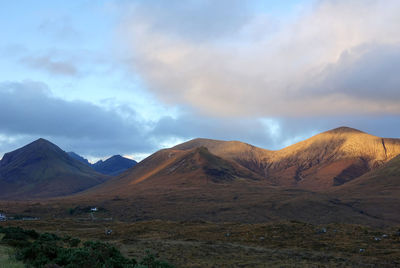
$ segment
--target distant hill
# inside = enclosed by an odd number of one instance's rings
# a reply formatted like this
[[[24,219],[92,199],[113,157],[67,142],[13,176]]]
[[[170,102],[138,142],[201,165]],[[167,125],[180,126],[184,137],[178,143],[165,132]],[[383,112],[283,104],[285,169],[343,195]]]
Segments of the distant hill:
[[[97,171],[103,174],[114,176],[118,175],[124,172],[137,164],[137,162],[131,159],[126,158],[119,155],[115,155],[111,157],[104,161],[100,160],[91,166]]]
[[[115,176],[120,174],[124,172],[128,169],[136,165],[138,163],[134,160],[123,157],[119,155],[115,155],[105,160],[100,160],[93,164],[91,164],[88,160],[74,152],[68,152],[69,155],[73,158],[91,167],[98,172],[106,175]]]
[[[39,139],[19,149],[5,154],[0,162],[0,199],[22,199],[56,197],[72,194],[89,188],[102,183],[110,177],[98,173],[91,168],[77,160],[71,158],[68,154],[52,143],[44,139]]]

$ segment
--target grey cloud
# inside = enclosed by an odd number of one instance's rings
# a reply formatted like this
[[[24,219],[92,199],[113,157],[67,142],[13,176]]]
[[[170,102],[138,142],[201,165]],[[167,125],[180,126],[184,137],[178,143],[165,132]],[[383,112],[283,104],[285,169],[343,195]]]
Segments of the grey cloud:
[[[218,118],[206,117],[194,114],[184,114],[177,118],[165,117],[158,121],[156,125],[150,133],[151,136],[161,140],[169,137],[173,137],[185,140],[198,137],[225,140],[237,140],[267,149],[276,150],[308,138],[316,134],[342,126],[352,127],[374,135],[383,137],[400,138],[400,118],[397,116],[357,116],[344,117],[340,116],[291,117],[271,118],[264,120],[260,118]]]
[[[177,118],[173,118],[168,116],[161,118],[150,133],[153,136],[158,138],[177,137],[185,140],[198,137],[215,139],[230,140],[238,140],[256,144],[271,144],[271,139],[270,135],[263,124],[258,119],[250,118],[224,118],[226,119],[208,117],[192,114],[183,114]]]
[[[138,23],[144,20],[149,21],[144,26],[149,28],[150,31],[166,31],[180,38],[192,38],[198,41],[206,41],[209,39],[219,39],[236,32],[250,19],[250,6],[256,1],[226,0],[220,0],[216,1],[208,0],[191,0],[183,2],[178,0],[167,1],[157,0],[150,3],[143,1],[138,1],[133,3],[133,16]]]
[[[50,90],[45,84],[36,82],[26,81],[22,83],[0,83],[0,133],[10,137],[26,136],[35,137],[47,137],[55,142],[62,141],[61,145],[76,144],[87,154],[96,155],[116,153],[145,152],[153,149],[153,145],[146,138],[141,130],[141,124],[132,120],[126,120],[116,111],[111,111],[84,101],[67,101],[53,97]]]
[[[400,101],[400,77],[399,73],[400,67],[400,46],[396,45],[387,45],[367,44],[343,53],[337,63],[329,65],[320,75],[321,80],[310,93],[329,94],[341,93],[353,97],[372,100],[395,101]],[[320,91],[324,88],[324,92]]]
[[[342,117],[338,116],[300,117],[295,118],[291,117],[270,118],[266,119],[252,117],[228,118],[209,117],[191,112],[182,113],[176,118],[166,116],[155,122],[148,122],[136,120],[135,110],[124,105],[113,105],[111,110],[83,101],[67,101],[53,97],[50,90],[45,84],[31,81],[26,81],[22,83],[0,83],[0,154],[15,149],[39,137],[47,138],[57,144],[66,151],[73,151],[85,155],[101,157],[117,154],[153,153],[171,140],[178,142],[198,137],[227,140],[237,140],[249,143],[267,149],[279,149],[298,141],[308,138],[314,134],[344,125],[356,128],[378,136],[391,137],[400,137],[400,119],[397,115],[387,116],[360,116]]]
[[[76,76],[79,72],[76,66],[72,62],[65,60],[56,60],[49,56],[35,57],[30,56],[28,57],[23,57],[20,62],[29,67],[35,69],[43,70],[51,74],[67,76]]]

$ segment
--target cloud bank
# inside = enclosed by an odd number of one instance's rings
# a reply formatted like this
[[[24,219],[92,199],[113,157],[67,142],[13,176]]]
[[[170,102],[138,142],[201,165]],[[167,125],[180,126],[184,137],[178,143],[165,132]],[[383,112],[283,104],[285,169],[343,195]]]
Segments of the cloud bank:
[[[259,1],[211,1],[170,1],[140,2],[130,5],[119,28],[120,37],[125,48],[124,54],[129,52],[131,68],[142,77],[148,89],[154,92],[163,101],[173,104],[188,104],[204,114],[216,116],[259,116],[288,117],[324,115],[330,116],[347,115],[394,115],[400,113],[398,82],[399,78],[396,72],[400,65],[400,2],[396,0],[381,1],[377,0],[354,0],[346,1],[328,0],[320,1],[302,9],[294,16],[280,20],[266,10],[256,10],[248,7]]]
[[[0,83],[0,136],[0,154],[13,150],[30,142],[40,137],[45,137],[67,151],[74,151],[86,156],[103,157],[115,154],[122,154],[144,156],[164,147],[168,147],[187,140],[198,137],[227,140],[238,140],[268,149],[279,149],[323,131],[343,125],[347,125],[381,136],[397,137],[400,130],[400,120],[399,116],[385,117],[338,117],[288,118],[269,119],[265,118],[231,118],[211,117],[197,114],[193,112],[182,112],[177,117],[165,116],[156,121],[146,121],[139,117],[134,107],[115,105],[107,108],[84,101],[68,101],[54,97],[49,87],[45,83],[30,81],[22,82],[6,82]]]
[[[76,148],[87,153],[96,155],[107,151],[111,153],[138,152],[152,150],[152,145],[143,141],[144,137],[139,125],[134,121],[124,119],[128,116],[122,116],[115,110],[111,111],[84,101],[69,101],[53,97],[49,88],[44,83],[29,81],[23,82],[5,82],[0,84],[0,133],[9,137],[18,136],[47,137],[55,141],[61,141],[62,145],[76,144]]]

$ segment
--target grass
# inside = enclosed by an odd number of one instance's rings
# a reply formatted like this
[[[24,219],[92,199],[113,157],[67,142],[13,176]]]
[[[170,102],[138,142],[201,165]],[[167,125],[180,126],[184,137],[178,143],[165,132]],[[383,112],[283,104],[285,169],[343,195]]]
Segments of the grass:
[[[0,268],[22,268],[26,266],[22,263],[23,262],[18,261],[13,258],[13,254],[14,250],[12,248],[5,246],[0,245]],[[1,239],[3,235],[0,235],[0,239]]]
[[[53,232],[59,235],[68,235],[85,240],[99,240],[111,243],[120,249],[126,257],[140,259],[144,257],[147,249],[156,254],[158,258],[165,260],[177,267],[400,267],[400,236],[397,228],[379,229],[359,225],[339,224],[315,225],[298,222],[282,222],[255,224],[191,222],[153,221],[131,223],[114,221],[110,222],[96,222],[73,220],[52,220],[50,221],[24,222],[20,221],[8,222],[7,225],[18,225],[26,229],[34,229],[41,232]],[[109,236],[104,234],[105,228],[113,230],[113,234]],[[381,241],[375,241],[374,237],[380,237]]]

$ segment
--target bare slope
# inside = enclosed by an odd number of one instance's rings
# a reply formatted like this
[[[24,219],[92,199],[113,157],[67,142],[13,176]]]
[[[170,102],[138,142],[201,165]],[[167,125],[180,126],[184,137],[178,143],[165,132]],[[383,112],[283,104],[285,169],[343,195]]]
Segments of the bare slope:
[[[315,190],[322,190],[345,183],[364,174],[369,171],[375,169],[399,154],[400,154],[400,139],[387,139],[374,136],[351,128],[342,127],[322,133],[311,138],[275,152],[270,160],[269,174],[282,184],[287,185],[296,185],[305,188]]]

